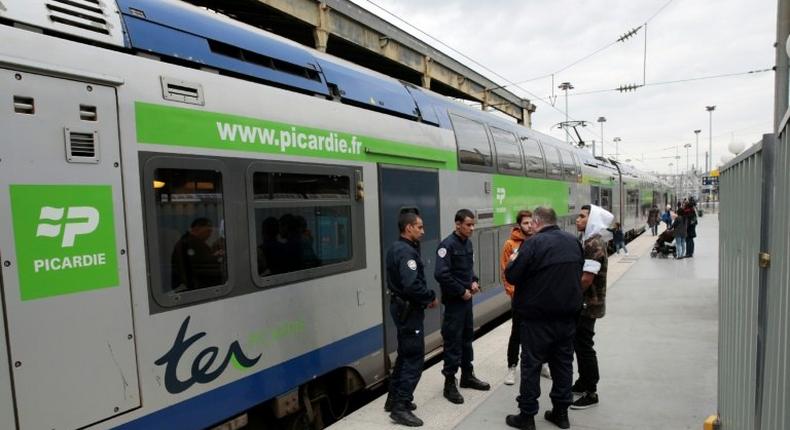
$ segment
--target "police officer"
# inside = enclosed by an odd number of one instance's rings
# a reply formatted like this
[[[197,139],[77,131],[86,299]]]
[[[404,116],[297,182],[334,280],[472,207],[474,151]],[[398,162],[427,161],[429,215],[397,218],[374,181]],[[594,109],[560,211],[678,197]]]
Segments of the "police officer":
[[[539,375],[542,363],[549,362],[552,379],[552,389],[550,395],[553,408],[545,413],[544,418],[563,429],[570,428],[567,411],[572,401],[571,385],[573,372],[572,366],[577,317],[582,307],[582,291],[581,282],[584,259],[581,244],[574,235],[563,231],[556,225],[557,219],[555,211],[550,208],[539,207],[533,213],[533,227],[536,232],[530,240],[524,242],[505,270],[506,280],[515,286],[513,301],[513,307],[520,319],[522,352],[520,393],[517,400],[520,411],[519,415],[507,415],[506,424],[524,430],[535,430],[534,416],[539,410],[538,399],[540,395]]]
[[[454,404],[462,404],[464,399],[457,389],[455,375],[459,367],[461,368],[460,387],[488,391],[491,386],[475,377],[473,370],[473,306],[472,295],[480,291],[477,277],[474,272],[473,244],[470,240],[474,230],[475,222],[474,214],[469,209],[460,209],[455,216],[455,230],[440,243],[437,251],[438,257],[434,276],[440,285],[445,312],[441,329],[444,345],[444,364],[442,372],[445,377],[444,397]]]
[[[423,222],[415,209],[405,209],[399,214],[398,225],[401,237],[389,247],[386,257],[386,266],[387,286],[391,296],[390,309],[397,331],[397,357],[391,378],[389,394],[385,406],[385,411],[391,411],[390,416],[395,423],[415,427],[423,425],[423,421],[411,412],[417,408],[413,401],[413,393],[420,379],[424,362],[424,333],[423,329],[424,309],[437,306],[436,293],[427,287],[424,274],[424,266],[421,259],[419,243],[424,234]]]

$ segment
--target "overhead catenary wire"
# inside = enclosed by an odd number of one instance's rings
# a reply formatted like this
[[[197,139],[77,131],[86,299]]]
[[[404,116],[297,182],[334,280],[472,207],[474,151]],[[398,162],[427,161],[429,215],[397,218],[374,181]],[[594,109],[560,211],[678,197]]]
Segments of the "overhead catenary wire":
[[[743,72],[728,73],[702,76],[665,81],[647,83],[642,85],[635,85],[630,88],[632,90],[643,87],[657,86],[703,80],[714,79],[763,73],[773,71],[773,68],[765,68],[761,69],[756,69]],[[627,92],[622,90],[623,87],[622,87],[593,90],[569,94],[569,96],[577,96],[616,91],[623,92]]]

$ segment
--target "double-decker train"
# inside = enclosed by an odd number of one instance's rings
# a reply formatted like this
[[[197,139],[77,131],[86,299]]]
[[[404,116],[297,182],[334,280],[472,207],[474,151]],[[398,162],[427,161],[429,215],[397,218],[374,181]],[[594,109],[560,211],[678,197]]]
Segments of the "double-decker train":
[[[397,236],[396,217],[402,207],[419,207],[426,229],[423,250],[427,273],[432,274],[438,240],[453,230],[453,215],[459,208],[471,208],[479,222],[473,240],[482,292],[474,297],[476,327],[506,312],[510,304],[499,283],[498,254],[519,209],[547,205],[557,210],[562,227],[574,232],[573,219],[582,205],[593,202],[614,212],[630,236],[643,231],[647,207],[674,199],[668,187],[649,174],[589,154],[543,134],[205,10],[175,0],[1,0],[0,5],[0,207],[0,245],[3,329],[0,333],[0,428],[39,429],[179,429],[212,427],[258,411],[283,422],[319,426],[323,417],[336,416],[350,394],[385,382],[395,348],[381,257]],[[440,350],[440,308],[426,311],[426,351]]]

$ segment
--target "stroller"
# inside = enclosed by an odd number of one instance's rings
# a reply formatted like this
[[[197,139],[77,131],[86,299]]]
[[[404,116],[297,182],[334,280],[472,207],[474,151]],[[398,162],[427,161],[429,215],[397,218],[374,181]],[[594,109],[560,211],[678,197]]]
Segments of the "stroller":
[[[664,230],[658,237],[650,254],[651,258],[668,258],[670,255],[674,258],[676,255],[676,247],[672,244],[674,240],[674,234],[672,230]]]

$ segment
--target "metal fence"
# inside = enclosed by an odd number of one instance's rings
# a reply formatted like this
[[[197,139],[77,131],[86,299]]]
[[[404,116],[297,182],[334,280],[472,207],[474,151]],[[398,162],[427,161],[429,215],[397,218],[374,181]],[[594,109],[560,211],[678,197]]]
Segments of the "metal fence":
[[[778,140],[772,135],[764,135],[762,142],[752,147],[721,169],[720,184],[720,202],[719,321],[719,378],[718,401],[721,428],[729,430],[790,430],[790,286],[790,229],[786,215],[790,209],[790,151],[788,147],[788,129],[783,129]]]

